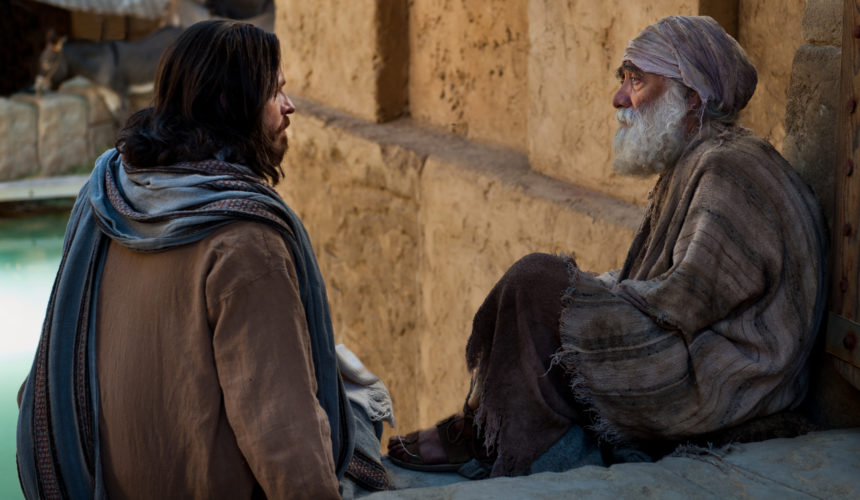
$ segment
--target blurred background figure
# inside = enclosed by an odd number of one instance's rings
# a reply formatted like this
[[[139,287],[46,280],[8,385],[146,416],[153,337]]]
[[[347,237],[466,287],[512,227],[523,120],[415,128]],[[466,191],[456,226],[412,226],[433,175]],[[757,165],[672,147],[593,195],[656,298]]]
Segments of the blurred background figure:
[[[34,91],[41,93],[58,89],[61,83],[78,75],[116,95],[106,98],[112,111],[130,100],[131,112],[148,103],[156,62],[162,51],[185,27],[202,20],[217,18],[240,19],[272,32],[274,27],[274,0],[140,0],[121,2],[106,2],[98,0],[13,0],[0,4],[0,61],[6,70],[0,81],[0,97],[21,91]]]

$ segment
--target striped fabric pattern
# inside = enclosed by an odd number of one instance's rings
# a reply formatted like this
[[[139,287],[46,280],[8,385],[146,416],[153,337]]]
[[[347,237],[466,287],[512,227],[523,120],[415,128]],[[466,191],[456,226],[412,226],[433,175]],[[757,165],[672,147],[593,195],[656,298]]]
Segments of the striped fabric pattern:
[[[609,440],[678,439],[709,432],[798,405],[805,395],[808,379],[807,361],[822,317],[826,285],[826,243],[824,225],[818,205],[809,189],[770,144],[735,126],[707,140],[694,141],[677,165],[657,181],[647,213],[620,273],[595,277],[572,268],[562,319],[562,350],[556,358],[572,376],[573,393],[595,411],[598,431]]]

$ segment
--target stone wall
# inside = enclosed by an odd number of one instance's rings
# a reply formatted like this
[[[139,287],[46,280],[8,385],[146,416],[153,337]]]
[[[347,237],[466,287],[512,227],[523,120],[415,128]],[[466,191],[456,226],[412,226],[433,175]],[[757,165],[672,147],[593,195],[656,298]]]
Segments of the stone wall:
[[[611,99],[618,85],[614,73],[627,42],[646,25],[671,14],[710,14],[737,36],[759,68],[759,90],[741,121],[780,146],[786,134],[783,120],[792,61],[801,39],[802,1],[659,0],[635,6],[622,2],[560,2],[548,0],[362,0],[354,3],[277,0],[276,33],[281,37],[288,91],[302,98],[289,132],[292,148],[285,163],[286,179],[278,189],[306,221],[329,287],[337,340],[344,341],[391,386],[401,430],[428,425],[460,408],[469,385],[463,354],[472,316],[499,276],[522,255],[536,251],[573,253],[582,267],[601,272],[621,265],[653,181],[619,177],[611,171],[610,142],[615,129]]]
[[[836,163],[836,117],[839,88],[842,28],[842,0],[808,0],[802,23],[803,44],[798,48],[794,57],[787,100],[785,125],[787,134],[783,145],[783,154],[811,186],[822,201],[828,220],[832,221],[833,215],[834,178],[831,169]]]
[[[843,34],[843,28],[853,29],[852,17],[843,9],[847,3],[840,0],[808,0],[802,21],[802,35],[804,42],[797,50],[791,72],[786,113],[786,136],[783,150],[786,157],[812,187],[821,200],[834,238],[842,238],[846,236],[835,222],[836,175],[847,176],[853,175],[841,167],[838,157],[840,134],[850,134],[846,123],[839,127],[840,120],[848,121],[850,112],[846,108],[849,95],[840,95],[840,80],[843,40],[856,44],[856,36],[852,31]],[[860,426],[860,368],[826,353],[822,347],[814,357],[814,378],[808,403],[810,413],[818,424],[825,426]],[[832,275],[833,290],[839,290],[839,281],[843,271],[835,268]],[[841,78],[851,78],[851,71],[846,71]],[[843,146],[852,139],[841,137]],[[834,294],[833,304],[841,300]],[[852,262],[853,256],[841,260]],[[855,149],[848,144],[848,151]]]
[[[64,83],[59,92],[51,92],[41,96],[26,94],[16,94],[9,98],[0,98],[0,181],[14,180],[24,177],[49,177],[90,169],[95,158],[113,145],[117,128],[115,119],[108,109],[100,91],[84,78],[75,78]]]
[[[465,2],[458,0],[417,0],[411,6],[409,13],[410,68],[409,73],[409,111],[415,120],[476,140],[501,144],[525,153],[527,145],[529,27],[528,0],[489,0],[478,2]]]
[[[288,87],[298,94],[349,112],[368,121],[383,121],[404,114],[407,100],[407,78],[409,49],[406,0],[361,0],[349,2],[334,0],[321,0],[310,2],[299,0],[277,0],[276,5],[276,29],[283,46],[284,72]]]
[[[757,70],[759,81],[756,91],[746,108],[742,111],[740,119],[743,124],[770,141],[778,150],[782,150],[786,132],[784,124],[786,109],[786,100],[792,64],[797,49],[804,41],[801,35],[801,24],[806,0],[740,0],[738,16],[742,21],[739,25],[738,41],[744,47]]]

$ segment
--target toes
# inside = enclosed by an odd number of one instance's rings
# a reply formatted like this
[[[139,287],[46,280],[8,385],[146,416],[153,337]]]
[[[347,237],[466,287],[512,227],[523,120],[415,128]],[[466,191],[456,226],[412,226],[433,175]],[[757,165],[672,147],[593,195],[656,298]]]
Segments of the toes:
[[[405,436],[399,435],[390,437],[387,446],[390,455],[393,452],[402,454],[402,452],[407,451],[407,447],[414,445],[418,442],[418,437],[417,433],[411,433]]]
[[[388,456],[406,462],[415,462],[416,460],[418,448],[416,444],[417,440],[416,436],[409,435],[405,436],[395,436],[389,439],[388,448]],[[411,451],[411,447],[415,447]]]

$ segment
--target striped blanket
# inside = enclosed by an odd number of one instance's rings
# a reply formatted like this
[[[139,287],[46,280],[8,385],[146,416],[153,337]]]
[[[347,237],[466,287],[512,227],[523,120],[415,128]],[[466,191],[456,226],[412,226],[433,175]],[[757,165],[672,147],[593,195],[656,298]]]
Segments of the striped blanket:
[[[826,243],[824,225],[814,196],[782,157],[770,145],[742,128],[731,128],[713,137],[692,143],[678,164],[658,180],[646,215],[621,270],[596,277],[572,267],[561,320],[562,348],[555,358],[571,376],[574,394],[594,411],[596,430],[608,440],[678,439],[734,425],[799,404],[805,394],[808,380],[807,361],[821,320],[826,288]]]

